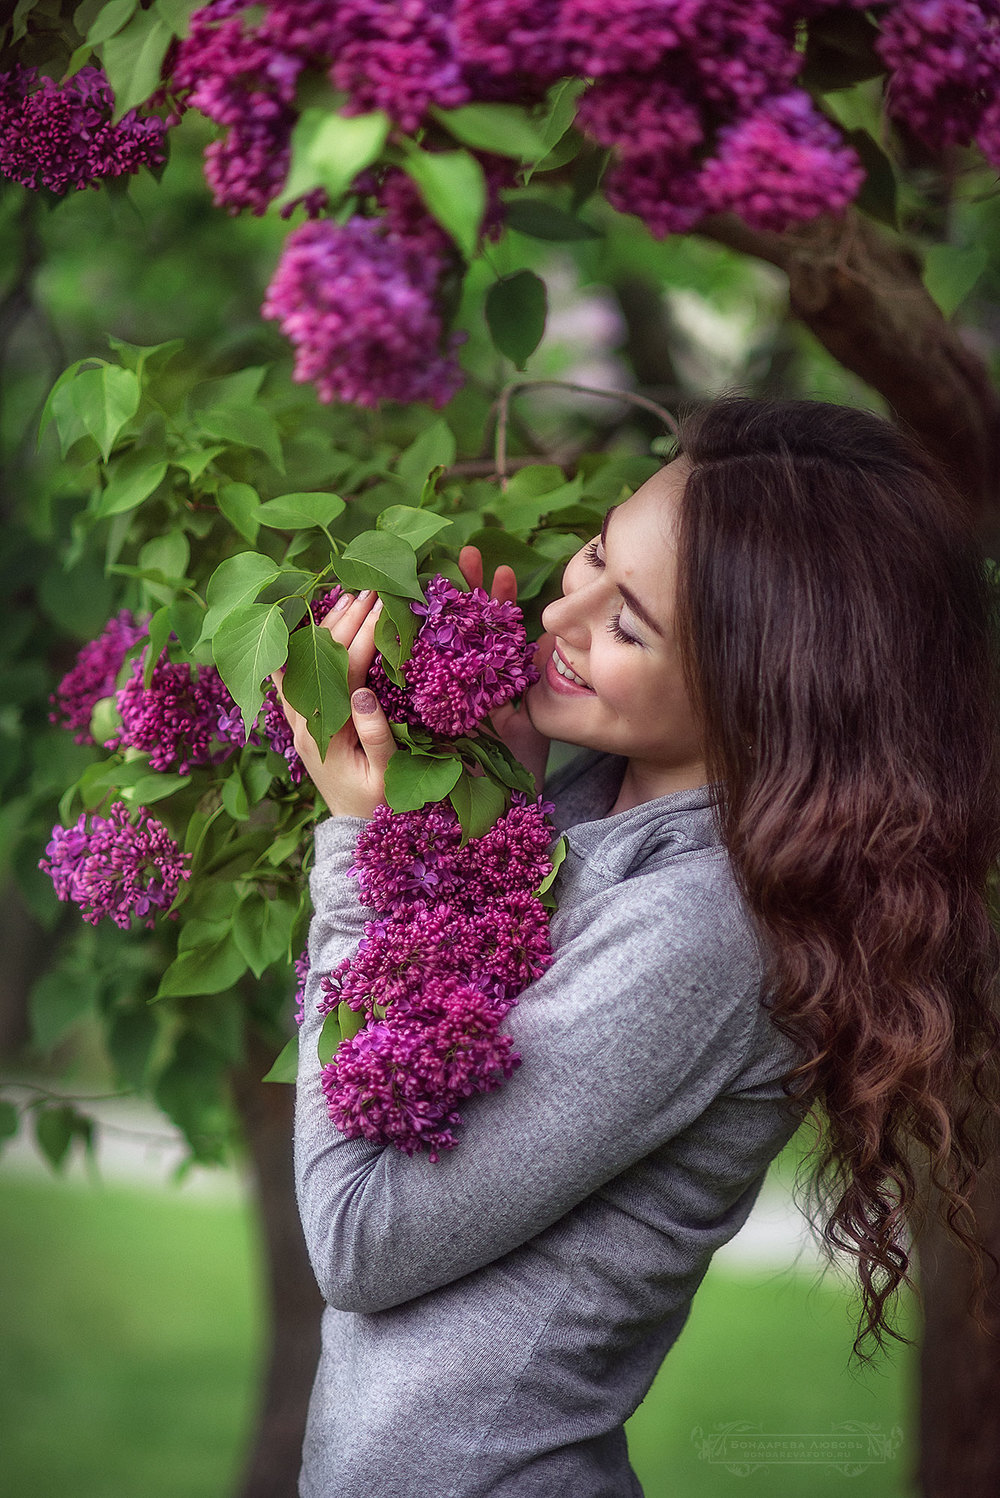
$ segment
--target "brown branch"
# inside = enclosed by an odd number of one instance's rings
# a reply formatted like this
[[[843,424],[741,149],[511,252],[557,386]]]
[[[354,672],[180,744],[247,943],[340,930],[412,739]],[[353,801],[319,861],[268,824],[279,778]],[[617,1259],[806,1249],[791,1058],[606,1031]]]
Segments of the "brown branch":
[[[776,265],[788,275],[790,309],[836,359],[885,398],[899,423],[913,431],[951,474],[988,538],[1000,536],[1000,396],[981,357],[963,342],[959,329],[947,320],[922,284],[919,260],[909,248],[853,209],[840,219],[825,217],[782,234],[751,229],[731,214],[704,219],[696,231],[713,241]]]
[[[546,387],[567,389],[571,391],[632,404],[656,415],[672,433],[677,434],[678,424],[673,414],[652,400],[633,392],[594,387],[557,379],[543,380],[513,381],[501,391],[497,401],[497,418],[495,448],[495,471],[504,489],[509,467],[507,453],[507,432],[510,419],[510,405],[514,395],[526,389]]]

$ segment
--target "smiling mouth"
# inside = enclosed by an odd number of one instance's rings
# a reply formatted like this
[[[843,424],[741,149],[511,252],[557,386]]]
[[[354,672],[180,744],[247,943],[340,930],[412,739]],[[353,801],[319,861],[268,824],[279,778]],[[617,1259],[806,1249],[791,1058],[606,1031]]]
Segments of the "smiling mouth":
[[[556,670],[560,676],[579,685],[590,689],[590,684],[571,669],[559,653],[558,648],[553,647],[553,658]]]

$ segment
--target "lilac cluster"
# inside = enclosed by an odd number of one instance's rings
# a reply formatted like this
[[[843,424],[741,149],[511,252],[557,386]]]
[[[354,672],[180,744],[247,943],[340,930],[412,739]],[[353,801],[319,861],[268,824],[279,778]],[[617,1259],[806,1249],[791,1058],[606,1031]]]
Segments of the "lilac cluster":
[[[154,667],[148,688],[143,684],[144,655],[133,661],[131,676],[115,698],[122,725],[117,735],[104,747],[137,749],[150,754],[150,768],[158,772],[174,768],[182,775],[193,765],[219,763],[247,741],[242,721],[231,696],[216,667],[208,666],[193,668],[187,662],[172,663],[164,652]]]
[[[446,335],[437,297],[440,280],[447,267],[442,257],[427,254],[421,244],[390,234],[381,222],[355,217],[341,225],[331,220],[307,221],[290,234],[262,308],[263,316],[276,320],[295,348],[294,379],[315,382],[322,402],[337,400],[374,408],[383,400],[444,405],[461,385],[461,372],[453,354],[465,335]]]
[[[480,587],[464,592],[440,573],[427,584],[425,604],[411,603],[412,611],[423,618],[410,655],[403,667],[405,688],[396,687],[387,677],[378,657],[369,675],[369,683],[391,721],[406,722],[452,738],[472,731],[492,710],[524,692],[540,676],[532,660],[536,645],[527,642],[521,612],[513,602],[494,600]]]
[[[931,147],[970,144],[974,138],[991,161],[1000,167],[1000,9],[993,0],[900,0],[885,14],[877,50],[890,71],[886,92],[889,109]]]
[[[114,96],[101,69],[86,66],[62,84],[38,75],[36,69],[18,66],[0,75],[0,176],[30,189],[45,189],[58,195],[96,185],[102,181],[136,173],[143,167],[156,168],[166,160],[165,140],[166,122],[155,116],[140,116],[134,108],[113,124]]]
[[[115,690],[118,675],[129,651],[146,633],[146,624],[137,622],[130,610],[122,610],[110,619],[98,637],[84,645],[78,654],[74,665],[63,677],[51,698],[50,721],[73,732],[77,744],[95,744],[90,732],[91,715],[97,702],[112,695]]]
[[[461,1122],[459,1100],[498,1087],[520,1062],[499,1026],[525,987],[544,972],[551,960],[547,912],[535,892],[550,869],[551,805],[515,794],[510,808],[487,833],[462,845],[460,821],[446,801],[404,814],[380,806],[358,837],[354,867],[362,901],[376,909],[354,954],[321,980],[320,1010],[326,1014],[342,1003],[365,1015],[366,1025],[356,1036],[342,1043],[321,1076],[330,1118],[345,1135],[393,1144],[409,1155],[425,1147],[432,1161],[457,1142],[453,1131]]]
[[[79,905],[83,918],[92,925],[109,916],[120,929],[128,929],[135,917],[151,928],[157,912],[170,910],[182,881],[190,878],[190,854],[182,853],[165,827],[140,807],[134,823],[122,802],[112,804],[108,817],[83,814],[72,829],[56,825],[39,867],[51,877],[58,899]]]
[[[297,985],[294,996],[294,1014],[296,1025],[301,1027],[304,1019],[304,1009],[305,991],[310,969],[310,960],[307,947],[293,962]]]

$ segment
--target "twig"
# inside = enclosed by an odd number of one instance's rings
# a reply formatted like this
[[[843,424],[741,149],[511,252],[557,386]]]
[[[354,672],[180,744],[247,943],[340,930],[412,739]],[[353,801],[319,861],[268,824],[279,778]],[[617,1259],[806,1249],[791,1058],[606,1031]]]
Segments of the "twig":
[[[635,405],[656,415],[675,436],[678,431],[678,424],[675,417],[666,408],[647,398],[632,392],[594,387],[567,381],[553,379],[515,381],[504,387],[498,398],[495,446],[495,471],[502,489],[506,489],[509,466],[507,454],[507,433],[510,420],[510,406],[514,395],[529,388],[554,387]]]

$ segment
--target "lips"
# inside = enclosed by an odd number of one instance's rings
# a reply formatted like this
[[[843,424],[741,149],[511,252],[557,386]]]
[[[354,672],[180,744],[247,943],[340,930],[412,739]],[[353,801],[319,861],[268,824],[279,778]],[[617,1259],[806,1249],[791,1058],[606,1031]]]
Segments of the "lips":
[[[568,695],[594,695],[592,688],[584,683],[566,675],[561,674],[557,666],[557,661],[570,670],[573,670],[554,644],[553,649],[546,664],[545,673],[545,680],[554,691]]]

